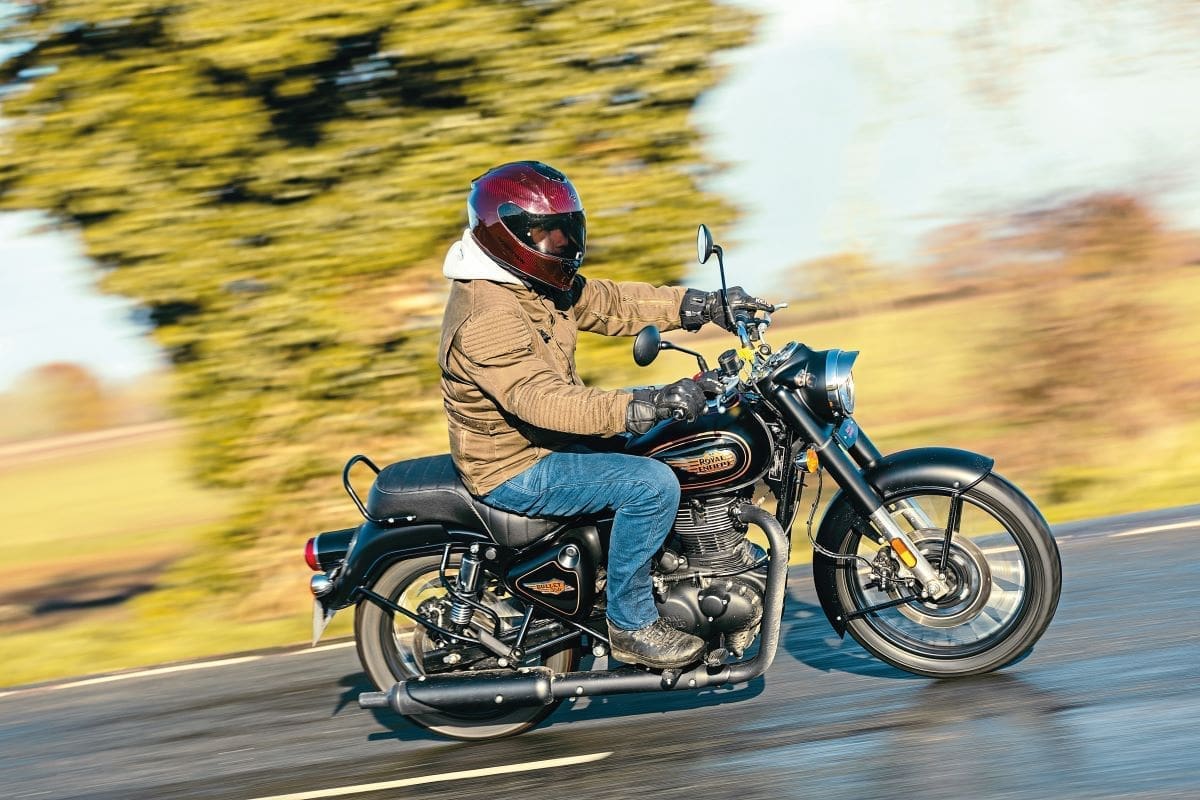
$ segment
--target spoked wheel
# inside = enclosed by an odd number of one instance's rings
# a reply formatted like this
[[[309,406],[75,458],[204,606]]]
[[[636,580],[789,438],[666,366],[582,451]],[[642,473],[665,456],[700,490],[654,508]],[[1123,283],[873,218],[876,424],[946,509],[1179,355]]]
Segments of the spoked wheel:
[[[838,567],[834,583],[841,607],[850,613],[874,609],[850,619],[846,627],[858,642],[879,658],[907,671],[934,677],[963,676],[987,672],[1005,666],[1025,654],[1043,633],[1057,606],[1061,585],[1061,567],[1057,548],[1041,514],[1019,490],[994,473],[963,493],[931,489],[888,497],[884,506],[951,586],[949,594],[937,601],[917,598],[908,584],[889,578],[899,565],[890,550],[866,535],[863,524],[847,530],[838,552],[861,557]]]
[[[380,691],[387,691],[394,683],[434,672],[465,671],[497,668],[495,657],[477,648],[448,648],[429,635],[427,629],[406,617],[386,611],[368,600],[362,600],[356,609],[355,630],[358,653],[363,667]],[[442,735],[470,740],[499,738],[516,734],[536,725],[559,705],[557,701],[550,705],[493,712],[452,714],[438,712],[407,717],[415,723]],[[371,588],[404,608],[425,615],[437,615],[447,594],[439,578],[440,558],[424,557],[394,564],[383,573]],[[572,671],[578,664],[578,648],[569,642],[524,662],[521,666],[544,666],[556,672]],[[509,597],[499,598],[490,588],[483,593],[482,604],[499,615],[502,634],[520,626],[523,609]],[[457,573],[456,565],[447,569],[447,576],[451,578]]]

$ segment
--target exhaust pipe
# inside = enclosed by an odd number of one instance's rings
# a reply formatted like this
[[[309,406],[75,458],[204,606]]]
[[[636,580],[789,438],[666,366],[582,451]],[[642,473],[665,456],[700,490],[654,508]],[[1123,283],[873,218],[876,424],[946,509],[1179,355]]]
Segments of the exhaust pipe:
[[[498,670],[425,676],[398,682],[386,692],[366,692],[358,695],[361,708],[389,708],[402,715],[442,712],[480,711],[488,709],[538,706],[573,697],[680,690],[694,690],[726,684],[747,682],[761,675],[771,664],[778,648],[790,550],[788,538],[776,518],[755,505],[745,504],[734,512],[740,521],[754,524],[766,533],[771,549],[758,652],[752,659],[714,667],[701,665],[688,671],[668,670],[658,673],[632,667],[606,671],[584,671],[556,674],[545,668],[523,668],[517,671]]]

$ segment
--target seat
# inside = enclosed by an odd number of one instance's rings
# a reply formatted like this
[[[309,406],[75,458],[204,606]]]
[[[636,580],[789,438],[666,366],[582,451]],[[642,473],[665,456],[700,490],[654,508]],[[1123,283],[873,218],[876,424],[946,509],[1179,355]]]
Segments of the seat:
[[[366,503],[367,513],[378,519],[399,519],[410,516],[421,522],[433,522],[476,531],[482,525],[500,545],[516,548],[523,547],[562,526],[562,521],[524,516],[497,509],[473,497],[463,485],[449,454],[426,457],[394,463],[381,470],[370,490]]]

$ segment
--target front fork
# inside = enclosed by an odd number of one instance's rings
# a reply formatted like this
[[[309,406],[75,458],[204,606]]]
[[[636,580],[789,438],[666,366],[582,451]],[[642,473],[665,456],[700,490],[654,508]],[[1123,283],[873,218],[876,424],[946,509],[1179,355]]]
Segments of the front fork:
[[[940,599],[951,591],[945,578],[917,548],[912,540],[892,517],[874,488],[867,482],[860,471],[877,462],[883,456],[860,429],[847,452],[829,427],[819,424],[801,403],[787,391],[777,391],[773,398],[806,438],[813,442],[822,466],[827,469],[858,510],[887,541],[902,563],[921,585],[921,597]],[[909,514],[915,514],[918,520],[926,515],[916,506],[903,510]]]
[[[857,429],[857,436],[849,449],[849,456],[836,443],[836,437],[831,436],[824,449],[835,451],[837,455],[821,453],[823,462],[836,461],[842,474],[835,473],[835,477],[843,487],[850,483],[855,484],[865,495],[856,499],[863,506],[862,510],[867,511],[866,506],[876,505],[867,512],[876,529],[886,537],[892,549],[922,586],[922,595],[938,600],[951,591],[944,575],[937,570],[919,550],[895,520],[856,466],[865,469],[878,461],[883,456],[861,429]],[[918,505],[905,500],[898,504],[900,513],[916,528],[936,527]]]

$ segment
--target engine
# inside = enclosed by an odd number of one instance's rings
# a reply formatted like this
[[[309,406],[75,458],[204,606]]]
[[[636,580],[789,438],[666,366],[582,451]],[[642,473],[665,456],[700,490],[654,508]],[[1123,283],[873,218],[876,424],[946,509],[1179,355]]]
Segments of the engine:
[[[746,528],[731,515],[732,509],[747,501],[743,496],[730,495],[697,499],[689,498],[682,503],[670,538],[653,574],[659,614],[672,626],[711,641],[723,635],[725,647],[738,656],[752,642],[762,617],[762,599],[765,588],[766,566],[759,564],[766,553],[746,539]]]

